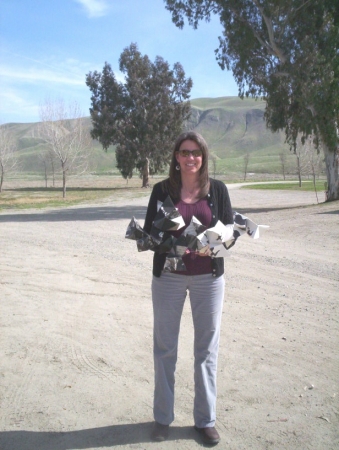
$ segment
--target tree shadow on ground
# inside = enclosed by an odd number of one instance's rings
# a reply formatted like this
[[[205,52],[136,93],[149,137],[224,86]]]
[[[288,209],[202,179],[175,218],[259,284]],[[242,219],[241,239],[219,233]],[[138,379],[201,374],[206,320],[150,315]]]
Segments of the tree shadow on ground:
[[[0,214],[0,223],[21,222],[57,222],[80,221],[93,221],[110,220],[131,219],[133,215],[138,220],[145,218],[147,208],[143,206],[136,206],[129,205],[125,206],[101,206],[87,207],[65,208],[54,210],[49,210],[30,213],[26,211],[18,213],[18,212]],[[300,208],[300,206],[295,206],[291,207],[286,207],[250,208],[246,209],[237,207],[236,211],[241,214],[246,215],[272,212],[275,211],[288,210]]]
[[[107,191],[112,192],[121,190],[124,191],[138,191],[144,188],[121,186],[119,187],[67,187],[67,192],[82,192],[101,191],[105,192]],[[7,191],[10,192],[62,192],[64,188],[60,187],[24,187],[20,188],[3,188],[3,192]]]
[[[112,425],[104,427],[64,432],[18,431],[10,431],[0,432],[0,446],[1,450],[59,450],[92,449],[106,447],[113,447],[121,445],[130,445],[151,442],[150,438],[153,422],[144,422],[146,423]],[[199,436],[192,427],[180,427],[174,426],[170,428],[168,441],[189,440],[200,442]]]
[[[79,221],[93,221],[108,220],[131,219],[133,215],[138,219],[144,219],[146,212],[146,207],[140,206],[97,206],[93,207],[89,207],[67,208],[29,213],[27,211],[20,213],[10,213],[0,214],[0,222],[56,222]]]
[[[339,208],[338,210],[330,211],[319,212],[318,214],[339,214]]]

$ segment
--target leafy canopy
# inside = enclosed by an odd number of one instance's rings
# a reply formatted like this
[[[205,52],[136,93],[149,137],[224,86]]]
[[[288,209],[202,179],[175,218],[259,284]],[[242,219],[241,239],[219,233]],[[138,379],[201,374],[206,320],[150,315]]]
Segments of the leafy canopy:
[[[116,145],[117,166],[124,178],[131,178],[135,167],[143,178],[143,185],[148,185],[148,175],[163,171],[170,159],[172,143],[182,129],[183,122],[188,119],[190,112],[189,94],[192,87],[192,80],[185,78],[185,73],[181,63],[175,63],[172,69],[162,57],[157,56],[152,63],[147,55],[142,55],[139,51],[136,44],[132,43],[129,47],[125,48],[120,57],[119,68],[125,78],[123,83],[118,81],[110,65],[106,61],[102,73],[94,72],[87,75],[86,82],[92,93],[91,99],[92,105],[90,112],[93,126],[92,137],[99,140],[105,150],[111,145]]]
[[[248,96],[263,97],[267,104],[265,116],[269,128],[273,131],[284,129],[288,143],[295,148],[299,132],[305,137],[314,135],[316,146],[322,145],[325,152],[333,154],[326,160],[329,186],[333,198],[338,198],[338,170],[333,170],[338,142],[339,95],[339,0],[166,0],[166,7],[172,14],[173,22],[182,29],[183,25],[186,17],[189,24],[196,28],[201,20],[210,20],[211,15],[218,15],[223,26],[223,36],[219,38],[219,47],[216,51],[216,57],[221,68],[231,70],[238,85],[240,97]]]

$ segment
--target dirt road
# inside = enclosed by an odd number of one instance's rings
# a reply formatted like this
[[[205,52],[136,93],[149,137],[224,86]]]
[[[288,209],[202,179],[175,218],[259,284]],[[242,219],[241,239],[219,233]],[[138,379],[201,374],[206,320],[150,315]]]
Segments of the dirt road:
[[[0,450],[50,450],[123,448],[144,449],[198,449],[202,446],[192,426],[193,383],[192,330],[189,301],[186,305],[182,321],[176,381],[176,418],[168,441],[160,444],[151,442],[153,374],[152,363],[151,252],[137,253],[135,242],[124,239],[125,230],[132,214],[142,221],[148,200],[147,196],[137,199],[107,200],[99,204],[59,210],[0,213],[0,261],[1,351],[0,384],[1,389]],[[249,216],[257,223],[270,225],[270,229],[258,240],[241,237],[226,261],[226,288],[219,362],[217,426],[222,438],[218,448],[234,450],[262,449],[287,450],[333,450],[339,448],[339,355],[338,299],[339,202],[317,205],[314,193],[278,191],[250,191],[230,189],[234,209]]]

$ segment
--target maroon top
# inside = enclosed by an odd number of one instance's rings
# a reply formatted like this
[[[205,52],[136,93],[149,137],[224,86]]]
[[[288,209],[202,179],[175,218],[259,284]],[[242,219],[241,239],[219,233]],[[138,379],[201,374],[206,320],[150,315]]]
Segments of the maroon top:
[[[175,205],[182,216],[186,225],[185,227],[171,233],[177,238],[180,236],[190,223],[193,215],[205,226],[209,229],[212,218],[212,213],[210,208],[206,199],[200,199],[197,203],[191,204],[186,203],[181,200]],[[183,271],[175,271],[175,273],[185,275],[198,275],[212,273],[212,259],[208,256],[200,256],[195,253],[189,253],[183,256],[183,261],[187,270]]]

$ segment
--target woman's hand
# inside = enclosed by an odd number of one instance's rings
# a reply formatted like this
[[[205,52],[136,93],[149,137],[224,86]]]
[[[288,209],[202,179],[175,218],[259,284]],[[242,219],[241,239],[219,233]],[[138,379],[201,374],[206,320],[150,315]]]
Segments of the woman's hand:
[[[188,249],[187,249],[186,253],[189,253],[204,257],[207,256],[211,256],[212,253],[210,248],[208,246],[198,251],[192,251]]]
[[[209,247],[205,247],[207,248],[202,251],[201,251],[197,253],[201,256],[211,256],[212,253],[210,248]]]

